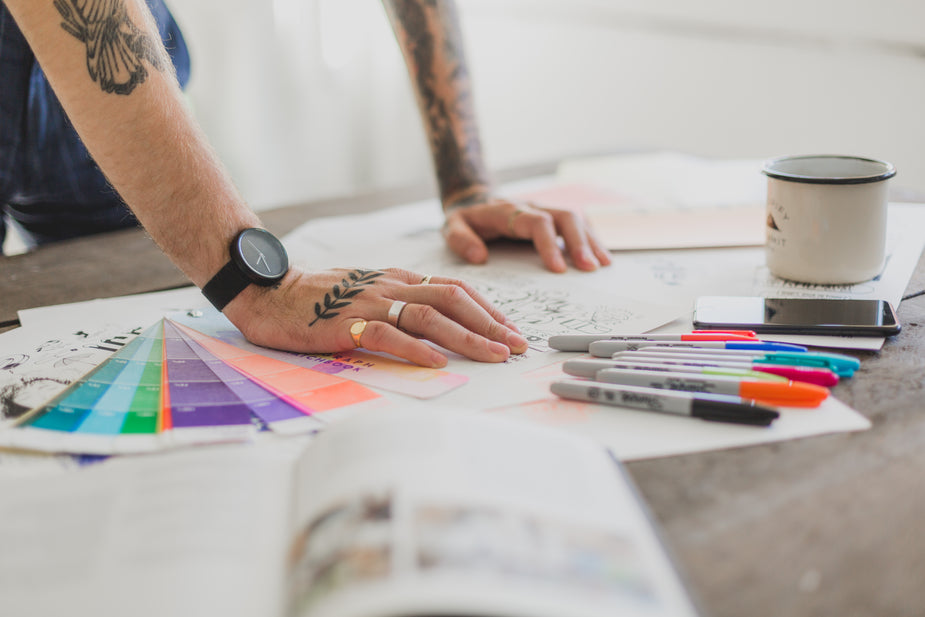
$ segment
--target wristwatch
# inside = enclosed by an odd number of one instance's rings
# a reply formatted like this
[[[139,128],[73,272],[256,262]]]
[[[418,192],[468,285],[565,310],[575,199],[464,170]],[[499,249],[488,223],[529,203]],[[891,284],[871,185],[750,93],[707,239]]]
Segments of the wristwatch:
[[[288,271],[289,267],[288,255],[281,241],[268,231],[260,228],[248,228],[238,233],[230,244],[231,259],[202,289],[203,295],[220,311],[251,283],[261,286],[272,286],[278,283]]]

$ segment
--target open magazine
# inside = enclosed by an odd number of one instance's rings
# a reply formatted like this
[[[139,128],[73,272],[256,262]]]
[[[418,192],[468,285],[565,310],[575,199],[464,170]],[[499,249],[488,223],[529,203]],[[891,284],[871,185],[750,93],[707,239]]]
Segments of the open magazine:
[[[255,444],[201,447],[134,457],[116,457],[82,470],[20,478],[0,477],[0,604],[3,615],[193,616],[407,617],[453,615],[508,617],[686,616],[696,614],[627,477],[606,451],[589,441],[550,429],[486,414],[437,410],[425,413],[370,410],[330,426],[314,438],[268,438]]]
[[[552,430],[483,415],[435,412],[431,414],[367,414],[363,421],[338,425],[319,437],[298,463],[294,537],[290,553],[290,613],[307,617],[379,617],[418,615],[605,617],[639,615],[690,615],[695,614],[637,498],[620,466],[600,446]]]

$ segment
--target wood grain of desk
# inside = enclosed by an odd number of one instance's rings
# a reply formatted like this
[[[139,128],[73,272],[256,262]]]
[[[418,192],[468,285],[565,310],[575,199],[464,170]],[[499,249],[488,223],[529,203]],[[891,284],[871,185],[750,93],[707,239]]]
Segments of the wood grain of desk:
[[[906,617],[925,614],[925,396],[925,295],[903,301],[898,308],[904,330],[877,353],[861,353],[862,367],[854,378],[836,386],[833,394],[872,420],[873,428],[864,432],[812,437],[779,443],[628,463],[627,467],[659,524],[677,563],[705,614],[725,617],[846,616]],[[189,283],[141,231],[133,230],[63,243],[24,255],[0,259],[0,321],[15,325],[16,309],[171,288]],[[309,218],[329,214],[366,211],[433,195],[431,186],[294,206],[261,213],[267,227],[283,234]],[[551,165],[515,170],[500,179],[512,179],[552,171]],[[908,290],[925,290],[925,261],[920,260]]]

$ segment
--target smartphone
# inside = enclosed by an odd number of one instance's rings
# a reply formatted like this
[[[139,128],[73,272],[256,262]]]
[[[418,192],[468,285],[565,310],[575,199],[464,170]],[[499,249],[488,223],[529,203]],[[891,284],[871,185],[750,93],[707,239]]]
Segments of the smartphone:
[[[857,336],[889,336],[898,333],[901,327],[894,309],[886,300],[850,299],[785,298],[723,296],[707,296],[698,298],[695,304],[693,323],[697,329],[722,329],[751,330],[762,333],[779,333]]]

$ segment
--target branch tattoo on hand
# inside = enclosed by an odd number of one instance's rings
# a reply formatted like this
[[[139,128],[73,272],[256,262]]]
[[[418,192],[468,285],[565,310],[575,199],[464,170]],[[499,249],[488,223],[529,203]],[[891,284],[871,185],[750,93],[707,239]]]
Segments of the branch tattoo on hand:
[[[325,293],[323,304],[316,302],[314,306],[315,319],[308,323],[310,327],[320,320],[327,320],[339,315],[339,311],[352,303],[350,299],[362,292],[364,287],[374,284],[375,279],[386,273],[382,271],[356,269],[348,274],[348,279],[342,279],[341,284],[335,284],[331,292]]]

